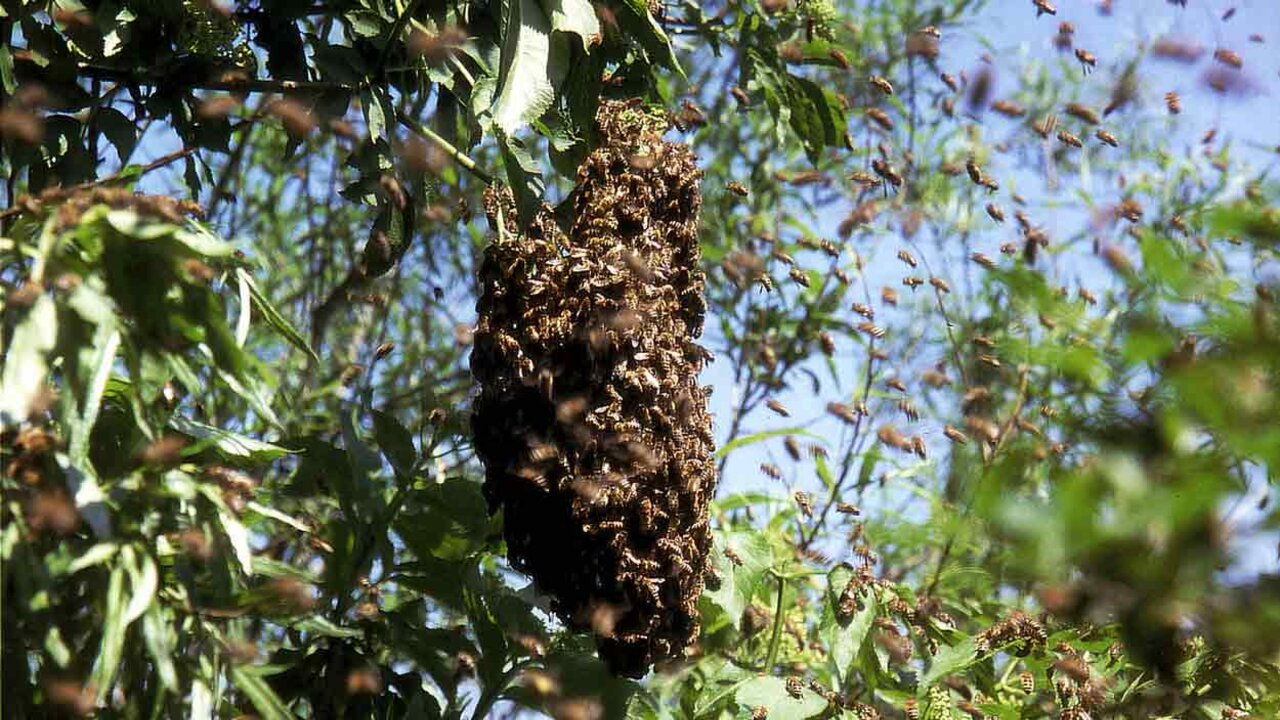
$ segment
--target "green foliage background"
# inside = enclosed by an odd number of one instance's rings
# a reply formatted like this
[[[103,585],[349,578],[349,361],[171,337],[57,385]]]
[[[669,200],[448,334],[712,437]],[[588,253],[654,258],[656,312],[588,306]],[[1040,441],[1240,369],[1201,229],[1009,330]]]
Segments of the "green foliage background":
[[[477,718],[532,710],[563,718],[878,717],[1273,717],[1280,712],[1280,600],[1274,575],[1229,573],[1277,524],[1268,494],[1280,456],[1275,251],[1280,232],[1275,190],[1227,137],[1184,152],[1168,144],[1164,91],[1138,82],[1158,46],[1123,47],[1086,75],[1067,52],[1026,63],[1001,96],[1027,113],[987,113],[981,63],[953,90],[939,76],[973,60],[948,56],[949,37],[982,16],[975,2],[601,3],[573,0],[259,2],[0,2],[3,158],[8,203],[0,242],[3,470],[3,716]],[[637,98],[668,111],[705,166],[703,233],[716,394],[730,399],[720,420],[723,485],[715,510],[717,580],[701,601],[703,635],[695,652],[636,683],[607,676],[588,637],[561,629],[536,591],[505,565],[499,518],[488,516],[468,435],[468,341],[476,259],[488,232],[474,211],[487,184],[511,186],[526,216],[545,200],[568,214],[576,164],[590,148],[600,98]],[[1032,127],[1050,114],[1085,147]],[[1225,98],[1247,82],[1220,60]],[[1120,146],[1104,147],[1087,112],[1091,107]],[[1003,189],[971,183],[966,162]],[[763,462],[760,482],[742,481],[742,468]],[[846,218],[831,237],[816,231],[834,215]],[[180,170],[181,187],[156,179]],[[1090,222],[1050,222],[1069,212]]]

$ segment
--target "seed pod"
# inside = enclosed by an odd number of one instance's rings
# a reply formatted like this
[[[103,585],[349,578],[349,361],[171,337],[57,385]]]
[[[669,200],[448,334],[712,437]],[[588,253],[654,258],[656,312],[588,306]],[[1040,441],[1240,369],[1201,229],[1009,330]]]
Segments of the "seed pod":
[[[474,404],[472,427],[475,448],[486,469],[484,492],[492,512],[503,511],[504,534],[512,567],[531,576],[564,623],[575,630],[594,630],[602,659],[614,673],[640,678],[654,662],[680,657],[699,634],[697,602],[708,574],[711,539],[706,511],[716,483],[706,389],[696,383],[707,354],[695,341],[702,329],[705,305],[697,235],[701,174],[687,145],[662,141],[670,121],[627,103],[604,103],[596,121],[601,144],[579,167],[572,230],[566,237],[546,205],[523,229],[517,222],[514,202],[507,191],[487,191],[485,207],[496,236],[485,251],[479,274],[481,292],[471,365],[481,391]],[[557,454],[532,465],[528,451],[541,446],[555,447]],[[626,272],[624,258],[633,257],[649,272]],[[615,608],[606,624],[598,622],[601,607]]]

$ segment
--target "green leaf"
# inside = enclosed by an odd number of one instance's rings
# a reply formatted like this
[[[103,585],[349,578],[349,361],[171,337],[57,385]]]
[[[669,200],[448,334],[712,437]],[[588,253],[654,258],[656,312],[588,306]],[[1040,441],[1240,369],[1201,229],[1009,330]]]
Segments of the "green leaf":
[[[234,685],[249,698],[263,720],[289,720],[294,717],[285,704],[266,682],[261,675],[255,672],[253,668],[233,665],[230,670],[231,679]]]
[[[726,531],[720,538],[713,559],[721,579],[720,588],[706,593],[707,598],[724,610],[732,623],[737,623],[746,607],[752,600],[766,572],[774,562],[773,551],[767,538],[760,532],[740,532]],[[726,547],[743,562],[739,565],[732,562],[723,551]]]
[[[588,51],[591,43],[600,40],[601,29],[593,4],[587,0],[543,0],[546,11],[550,18],[552,30],[575,34],[581,38],[583,51]]]
[[[15,427],[28,418],[33,404],[42,392],[48,368],[46,357],[56,345],[58,327],[56,310],[52,297],[41,294],[15,329],[4,362],[3,370],[0,374],[0,426]]]
[[[248,286],[253,305],[268,325],[290,344],[306,353],[311,360],[319,362],[320,358],[310,346],[300,332],[287,320],[280,313],[266,297],[248,272],[242,268],[237,268],[237,276],[240,282]]]
[[[828,705],[827,700],[805,686],[801,688],[800,698],[794,698],[788,693],[785,682],[782,678],[770,676],[760,676],[741,685],[736,692],[736,702],[747,709],[762,707],[767,711],[767,717],[771,720],[805,720],[816,716],[824,712]]]
[[[499,132],[497,137],[508,180],[516,201],[521,226],[527,225],[535,216],[542,204],[544,188],[539,166],[527,147],[519,140]]]
[[[162,607],[157,604],[150,607],[143,619],[143,637],[148,653],[151,657],[162,686],[169,692],[176,694],[181,692],[173,659],[174,638],[171,631],[172,627]]]
[[[790,124],[804,146],[811,162],[817,162],[824,147],[840,146],[843,141],[843,129],[845,124],[843,114],[834,98],[829,92],[810,80],[787,73],[786,78],[787,86],[786,91],[790,107]]]
[[[932,659],[928,669],[922,676],[919,682],[917,692],[922,694],[947,676],[961,672],[974,664],[978,661],[979,656],[974,639],[970,637],[956,644],[942,647]]]
[[[364,631],[358,628],[350,628],[340,627],[322,616],[316,615],[304,619],[288,626],[293,629],[317,635],[334,638],[355,638],[364,636]]]
[[[0,46],[0,86],[6,95],[12,96],[16,89],[16,80],[14,74],[14,66],[11,51],[7,43]]]
[[[125,586],[126,580],[126,571],[123,564],[117,564],[112,570],[107,588],[102,623],[102,636],[92,672],[93,684],[97,689],[97,701],[102,702],[109,692],[121,662],[127,626],[123,617],[124,609],[127,603]]]
[[[296,452],[292,450],[192,420],[180,414],[175,414],[169,418],[169,427],[183,434],[187,435],[208,446],[226,462],[246,462],[254,464],[264,464]]]
[[[683,79],[688,79],[679,63],[668,37],[662,27],[649,11],[647,3],[643,0],[625,0],[622,4],[623,12],[618,15],[619,23],[629,36],[636,38],[649,56],[676,73]]]
[[[772,438],[791,435],[806,437],[825,443],[825,438],[799,427],[764,431],[737,438],[718,449],[715,454],[715,458],[720,458],[739,448],[755,444]]]
[[[100,109],[96,117],[96,121],[102,132],[116,149],[119,156],[122,160],[130,156],[137,141],[136,124],[117,109],[107,107]]]
[[[406,476],[412,471],[417,456],[412,436],[393,415],[375,409],[373,413],[374,438],[384,455],[398,474]]]
[[[564,54],[552,52],[551,24],[536,0],[511,0],[506,19],[497,99],[492,110],[494,125],[504,133],[511,135],[542,115],[554,102],[558,88],[568,69]]]

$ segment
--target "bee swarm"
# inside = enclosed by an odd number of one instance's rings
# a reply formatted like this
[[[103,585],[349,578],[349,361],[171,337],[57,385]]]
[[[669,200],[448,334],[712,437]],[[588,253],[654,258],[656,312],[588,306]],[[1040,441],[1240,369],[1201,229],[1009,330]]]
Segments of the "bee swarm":
[[[711,542],[706,510],[716,485],[711,421],[705,409],[710,389],[697,385],[698,373],[710,355],[693,340],[701,334],[705,309],[697,232],[701,173],[688,146],[662,141],[668,122],[632,104],[605,103],[597,119],[601,145],[579,167],[573,226],[567,235],[559,229],[548,206],[520,233],[510,193],[489,191],[486,210],[497,235],[485,252],[471,366],[480,388],[472,419],[475,447],[486,468],[485,492],[492,511],[502,509],[509,560],[554,599],[556,613],[573,628],[594,630],[601,656],[614,673],[640,678],[654,662],[682,656],[699,632],[696,604],[703,589]]]

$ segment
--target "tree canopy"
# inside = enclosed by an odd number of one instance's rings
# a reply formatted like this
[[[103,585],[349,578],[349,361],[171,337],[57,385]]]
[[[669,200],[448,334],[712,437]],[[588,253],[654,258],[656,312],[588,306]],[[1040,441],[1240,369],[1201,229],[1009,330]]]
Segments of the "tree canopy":
[[[1272,177],[1280,140],[1259,118],[1274,113],[1274,9],[1158,3],[943,0],[645,0],[0,0],[0,133],[6,204],[0,212],[0,401],[3,717],[552,718],[1262,718],[1280,715],[1280,590],[1273,486],[1280,457],[1280,191]]]

